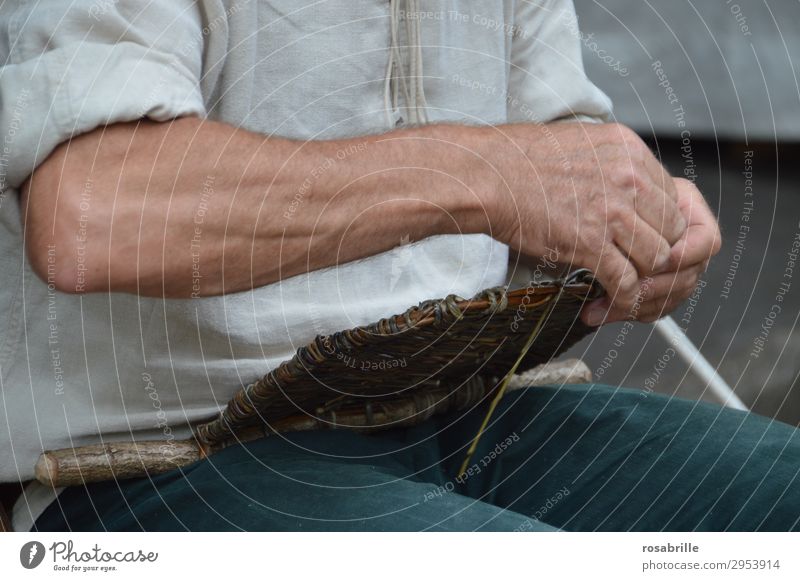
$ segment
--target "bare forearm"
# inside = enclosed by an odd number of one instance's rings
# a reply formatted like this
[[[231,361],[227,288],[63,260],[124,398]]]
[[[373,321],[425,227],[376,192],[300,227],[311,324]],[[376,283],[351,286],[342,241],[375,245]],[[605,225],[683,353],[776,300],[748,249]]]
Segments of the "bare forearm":
[[[557,252],[560,261],[592,269],[607,289],[616,310],[632,309],[640,293],[642,276],[685,268],[685,247],[698,246],[701,258],[708,259],[718,250],[716,224],[711,213],[700,221],[701,243],[693,243],[675,184],[644,143],[624,126],[567,123],[548,125],[521,124],[479,128],[454,125],[430,126],[347,140],[298,142],[262,136],[219,123],[184,118],[171,124],[149,123],[117,125],[79,137],[61,146],[33,175],[23,191],[28,252],[35,270],[66,292],[121,291],[168,297],[204,296],[249,289],[320,268],[372,255],[393,247],[403,238],[417,240],[439,233],[486,233],[529,257]]]
[[[364,257],[389,249],[406,236],[415,241],[437,233],[490,231],[483,204],[486,183],[478,186],[480,159],[464,145],[477,130],[458,126],[435,127],[346,140],[299,142],[262,136],[223,124],[184,118],[171,124],[149,123],[116,125],[74,139],[57,150],[35,173],[26,188],[28,241],[55,246],[59,289],[86,292],[105,290],[136,292],[146,295],[181,297],[211,295],[248,289],[304,272]]]

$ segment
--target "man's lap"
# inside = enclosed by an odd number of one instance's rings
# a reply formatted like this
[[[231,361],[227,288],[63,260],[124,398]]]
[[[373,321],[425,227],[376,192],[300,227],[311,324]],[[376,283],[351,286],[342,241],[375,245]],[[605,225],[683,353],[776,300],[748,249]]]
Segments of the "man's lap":
[[[154,478],[114,483],[105,483],[66,490],[59,499],[67,517],[54,505],[36,522],[40,529],[65,528],[66,521],[75,530],[271,530],[275,531],[472,530],[486,525],[489,530],[506,530],[522,525],[525,517],[461,495],[451,494],[435,504],[426,502],[426,498],[433,498],[446,477],[437,466],[435,446],[428,442],[409,447],[402,442],[343,431],[298,433],[271,437],[228,448],[205,461]]]
[[[800,516],[800,432],[790,426],[763,417],[706,404],[641,391],[600,386],[569,386],[513,395],[503,404],[508,417],[500,421],[526,435],[501,458],[508,464],[501,481],[467,481],[465,493],[523,514],[537,514],[551,526],[571,530],[785,530],[798,527]]]
[[[705,530],[784,530],[798,527],[800,511],[800,432],[788,426],[762,417],[645,392],[596,385],[534,388],[507,395],[498,407],[465,476],[457,477],[457,470],[485,412],[485,405],[465,414],[452,414],[432,419],[419,426],[366,435],[340,431],[298,433],[267,438],[230,448],[194,465],[153,478],[97,484],[69,489],[36,522],[40,530],[304,530]]]

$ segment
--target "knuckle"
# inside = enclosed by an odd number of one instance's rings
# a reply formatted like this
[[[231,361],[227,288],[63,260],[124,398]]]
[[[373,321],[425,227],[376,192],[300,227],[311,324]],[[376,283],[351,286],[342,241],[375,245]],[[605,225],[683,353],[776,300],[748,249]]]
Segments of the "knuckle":
[[[640,299],[645,300],[652,292],[652,278],[648,277],[645,277],[638,281],[638,295]]]
[[[634,283],[632,285],[629,279],[630,277],[626,275],[622,279],[616,302],[618,306],[628,312],[634,309],[641,301],[638,285],[635,283],[636,279],[634,274]]]
[[[623,197],[617,196],[612,196],[606,201],[605,210],[606,219],[617,227],[621,224],[627,224],[630,220],[632,216],[629,203]]]
[[[610,175],[609,181],[612,185],[625,190],[633,190],[640,179],[634,166],[629,160],[618,160],[608,164]]]

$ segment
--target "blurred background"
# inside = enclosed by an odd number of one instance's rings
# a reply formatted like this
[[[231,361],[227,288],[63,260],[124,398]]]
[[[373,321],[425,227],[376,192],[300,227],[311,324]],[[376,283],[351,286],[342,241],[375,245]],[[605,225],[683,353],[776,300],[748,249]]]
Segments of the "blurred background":
[[[742,400],[756,412],[800,426],[800,334],[797,321],[800,314],[800,8],[799,0],[705,0],[685,1],[576,0],[587,74],[614,100],[616,120],[631,126],[650,144],[673,174],[694,180],[720,219],[724,244],[694,297],[672,315]],[[588,362],[598,380],[614,385],[641,387],[688,398],[713,400],[705,386],[669,348],[669,344],[649,325],[638,325],[625,336],[620,324],[605,326],[597,336],[585,340],[570,352]]]

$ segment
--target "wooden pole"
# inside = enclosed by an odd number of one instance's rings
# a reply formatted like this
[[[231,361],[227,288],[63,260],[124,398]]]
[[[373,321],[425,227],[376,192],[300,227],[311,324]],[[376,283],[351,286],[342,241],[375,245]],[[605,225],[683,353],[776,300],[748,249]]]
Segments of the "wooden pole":
[[[55,487],[79,485],[94,482],[141,477],[163,473],[193,463],[225,447],[225,444],[209,449],[201,448],[195,438],[184,440],[160,441],[119,442],[50,451],[41,454],[35,466],[35,478],[44,485]],[[412,397],[394,402],[391,407],[374,404],[367,415],[363,406],[340,410],[334,414],[322,412],[317,416],[301,415],[283,419],[270,426],[251,428],[237,434],[237,441],[243,442],[277,433],[329,429],[350,429],[367,431],[413,424],[430,416],[431,406],[420,408],[420,403]],[[591,370],[579,359],[569,359],[544,364],[512,378],[507,389],[511,390],[550,384],[589,383],[592,379]],[[443,390],[435,401],[435,411],[439,413],[476,403],[485,393],[478,393],[476,402],[457,401],[458,391],[452,392],[452,396]]]
[[[162,473],[195,462],[202,457],[201,450],[195,441],[191,439],[178,441],[159,441],[119,442],[50,451],[41,454],[35,466],[35,477],[39,482],[53,487],[66,486],[115,479],[122,479]]]

